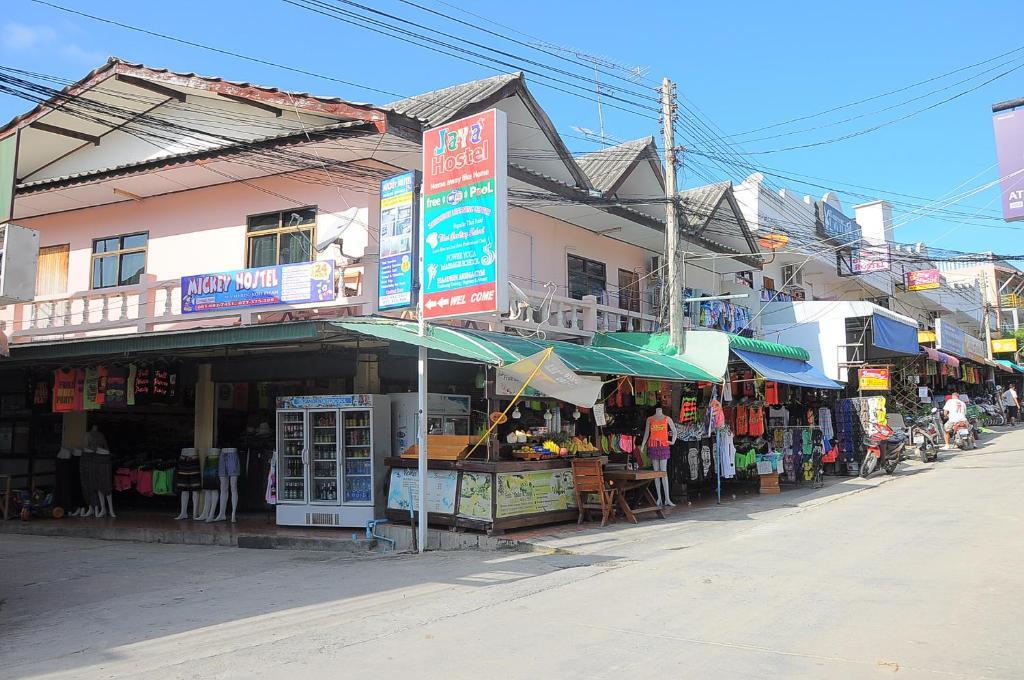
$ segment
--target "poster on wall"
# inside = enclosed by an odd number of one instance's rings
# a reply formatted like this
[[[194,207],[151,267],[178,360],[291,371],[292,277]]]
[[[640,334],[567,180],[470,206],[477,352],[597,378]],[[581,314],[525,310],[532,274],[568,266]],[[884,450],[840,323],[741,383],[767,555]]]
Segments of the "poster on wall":
[[[859,389],[863,391],[886,391],[890,389],[891,379],[890,369],[886,368],[863,368],[858,370]]]
[[[908,291],[915,291],[930,290],[939,288],[941,284],[941,272],[937,269],[925,269],[916,271],[907,272],[906,277],[906,286]]]
[[[572,469],[523,472],[501,473],[496,474],[496,517],[500,518],[564,510],[576,507]]]
[[[427,513],[451,515],[455,513],[457,481],[458,471],[429,470],[427,477]],[[418,473],[417,469],[392,468],[391,472],[387,508],[407,512],[412,508],[415,512],[419,506],[419,494]]]
[[[1001,187],[1001,201],[1004,220],[1011,221],[1024,219],[1024,108],[1013,111],[1005,111],[994,114],[993,121]]]
[[[488,473],[463,472],[461,485],[459,489],[458,508],[458,517],[487,521],[493,521],[492,504],[493,498],[492,475]]]
[[[507,134],[505,113],[492,109],[425,131],[423,138],[423,215],[419,246],[422,257],[422,294],[424,319],[434,319],[484,313],[495,313],[507,309]]]
[[[409,171],[382,179],[380,189],[379,264],[378,269],[378,310],[385,311],[410,307],[415,303],[414,294],[417,268],[416,242],[416,228],[418,224],[418,200],[417,195],[419,176],[418,171]]]
[[[187,276],[181,277],[181,312],[185,314],[239,308],[244,308],[283,304],[294,304],[333,301],[336,296],[334,261],[325,260]]]

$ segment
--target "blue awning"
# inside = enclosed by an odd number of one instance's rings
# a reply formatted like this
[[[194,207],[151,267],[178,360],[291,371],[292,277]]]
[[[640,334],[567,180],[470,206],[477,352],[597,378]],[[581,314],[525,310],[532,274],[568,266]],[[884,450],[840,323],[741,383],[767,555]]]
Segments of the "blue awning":
[[[843,385],[829,378],[820,370],[807,362],[794,359],[751,352],[733,348],[732,352],[766,380],[803,387],[839,390],[843,389]]]
[[[912,355],[919,355],[919,349],[917,331],[917,325],[912,326],[878,313],[872,313],[872,340],[874,345],[879,348],[903,354]]]

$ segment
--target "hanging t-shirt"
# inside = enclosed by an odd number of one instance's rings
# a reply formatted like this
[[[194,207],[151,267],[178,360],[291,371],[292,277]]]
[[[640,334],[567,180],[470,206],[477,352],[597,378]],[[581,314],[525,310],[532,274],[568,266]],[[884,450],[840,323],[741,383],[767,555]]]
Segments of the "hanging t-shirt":
[[[750,436],[762,436],[764,433],[764,409],[760,406],[750,406],[748,416],[748,432]]]
[[[127,404],[127,383],[129,372],[128,367],[112,367],[107,369],[106,388],[104,407],[116,409],[125,407]]]
[[[735,477],[736,471],[736,462],[735,458],[736,452],[732,434],[725,430],[720,430],[717,435],[717,452],[719,460],[719,468],[722,479],[731,479]]]
[[[790,414],[788,409],[784,406],[779,408],[773,408],[769,409],[769,428],[786,428],[789,424]]]
[[[99,385],[99,375],[98,370],[94,367],[85,368],[85,376],[83,384],[83,410],[96,410],[101,407],[98,401]]]
[[[52,408],[53,412],[58,413],[70,412],[75,410],[76,373],[75,369],[57,369],[54,373],[54,384],[52,404]]]
[[[45,412],[52,409],[53,405],[53,401],[51,385],[48,380],[41,379],[37,379],[31,382],[31,397],[30,402],[34,412]]]
[[[127,390],[127,405],[132,406],[136,405],[135,396],[135,385],[137,376],[138,368],[134,363],[129,366],[129,374],[126,382]]]
[[[754,373],[750,371],[743,373],[743,394],[747,397],[755,397]]]
[[[748,407],[739,404],[736,408],[736,423],[735,434],[743,436],[748,434]]]
[[[779,386],[777,382],[770,381],[765,383],[765,403],[771,406],[780,404],[779,395]]]
[[[153,369],[150,367],[141,366],[137,368],[134,384],[134,396],[136,405],[147,405],[153,402]]]
[[[74,409],[72,410],[79,411],[84,410],[84,395],[85,373],[85,369],[75,369],[75,388]]]

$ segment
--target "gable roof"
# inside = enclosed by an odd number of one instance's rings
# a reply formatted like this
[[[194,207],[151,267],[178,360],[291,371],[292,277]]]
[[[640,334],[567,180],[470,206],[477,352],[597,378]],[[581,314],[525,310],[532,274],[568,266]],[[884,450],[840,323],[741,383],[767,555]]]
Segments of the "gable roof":
[[[651,164],[656,176],[663,183],[661,167],[653,136],[629,141],[576,157],[576,162],[588,177],[595,188],[606,194],[613,194],[641,161],[646,160]]]
[[[730,180],[680,191],[677,195],[682,205],[681,215],[682,229],[686,237],[710,249],[726,253],[753,256],[759,255],[760,249],[749,227],[735,198]],[[722,205],[727,205],[731,217],[738,227],[738,233],[734,234],[727,233],[723,228],[710,229],[711,221],[720,219],[718,213]],[[731,238],[737,239],[747,246],[747,253],[726,245],[722,240]]]
[[[489,102],[493,103],[512,94],[517,83],[523,79],[523,72],[515,72],[460,84],[432,91],[386,104],[383,108],[405,116],[419,120],[429,126],[436,126],[459,117],[468,110]]]

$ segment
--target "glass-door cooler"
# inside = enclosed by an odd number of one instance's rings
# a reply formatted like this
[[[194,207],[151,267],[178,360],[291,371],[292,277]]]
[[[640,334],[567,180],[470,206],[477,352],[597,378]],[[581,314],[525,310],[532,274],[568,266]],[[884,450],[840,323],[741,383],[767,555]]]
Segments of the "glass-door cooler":
[[[385,481],[384,460],[391,453],[391,405],[387,395],[312,395],[278,398],[278,494],[277,521],[278,525],[360,527],[376,517],[382,517],[386,498],[382,485]]]

